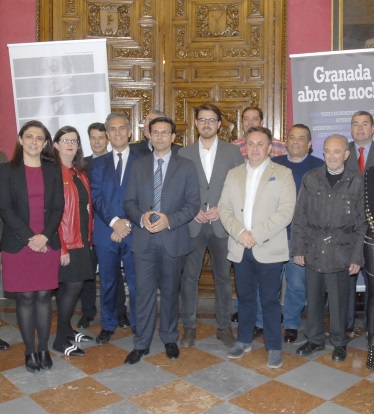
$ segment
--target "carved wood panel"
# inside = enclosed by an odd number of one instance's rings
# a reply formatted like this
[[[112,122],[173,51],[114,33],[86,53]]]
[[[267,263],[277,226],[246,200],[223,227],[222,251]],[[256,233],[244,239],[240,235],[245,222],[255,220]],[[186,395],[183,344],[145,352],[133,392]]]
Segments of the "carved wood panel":
[[[287,0],[37,0],[37,38],[42,41],[106,37],[109,73],[111,105],[113,110],[127,112],[132,122],[134,140],[141,140],[145,115],[153,108],[164,110],[177,124],[177,142],[185,145],[197,139],[194,127],[194,108],[205,102],[215,102],[222,110],[224,118],[220,132],[221,138],[230,141],[239,136],[241,129],[241,110],[247,106],[260,106],[264,111],[264,124],[272,130],[275,137],[282,138],[286,120],[286,18]],[[210,259],[206,254],[200,286],[206,295],[213,295],[213,286]]]

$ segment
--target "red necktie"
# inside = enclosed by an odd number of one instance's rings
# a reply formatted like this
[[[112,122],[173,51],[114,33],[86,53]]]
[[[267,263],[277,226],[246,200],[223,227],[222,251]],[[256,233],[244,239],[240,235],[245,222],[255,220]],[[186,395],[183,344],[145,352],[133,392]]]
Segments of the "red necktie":
[[[365,164],[364,153],[364,147],[359,147],[359,154],[360,154],[358,159],[358,163],[361,174],[363,174],[365,169]]]

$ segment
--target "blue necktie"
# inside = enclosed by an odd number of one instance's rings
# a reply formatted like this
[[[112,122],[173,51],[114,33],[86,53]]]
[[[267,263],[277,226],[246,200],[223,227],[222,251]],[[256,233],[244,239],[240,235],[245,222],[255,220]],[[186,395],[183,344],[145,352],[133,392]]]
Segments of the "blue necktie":
[[[121,184],[122,170],[123,163],[122,160],[122,153],[119,153],[117,154],[119,158],[117,165],[116,172],[119,184]]]
[[[159,212],[161,209],[161,202],[162,180],[163,182],[162,175],[162,165],[164,161],[162,159],[158,159],[158,166],[155,172],[154,177],[154,193],[153,206],[153,210]],[[151,223],[153,223],[158,220],[159,216],[155,214],[151,214],[150,219]]]

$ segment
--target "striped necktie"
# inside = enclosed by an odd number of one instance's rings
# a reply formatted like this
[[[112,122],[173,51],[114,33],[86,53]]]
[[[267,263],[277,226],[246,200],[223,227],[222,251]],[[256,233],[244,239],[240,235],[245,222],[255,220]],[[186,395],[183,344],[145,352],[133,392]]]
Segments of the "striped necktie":
[[[162,159],[158,159],[158,166],[155,172],[154,177],[154,192],[153,207],[152,209],[159,212],[161,209],[161,199],[162,183],[163,179],[162,174],[162,165],[164,161]],[[151,223],[154,223],[159,217],[155,214],[151,214],[150,219]]]

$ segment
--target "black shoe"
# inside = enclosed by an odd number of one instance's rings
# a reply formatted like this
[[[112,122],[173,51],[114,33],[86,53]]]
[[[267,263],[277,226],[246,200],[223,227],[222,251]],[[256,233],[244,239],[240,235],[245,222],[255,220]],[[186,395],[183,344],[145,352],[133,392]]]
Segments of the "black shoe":
[[[131,330],[132,334],[136,335],[136,327],[131,327]]]
[[[30,372],[35,373],[40,371],[40,365],[37,353],[32,353],[25,356],[25,361],[26,369]]]
[[[236,312],[232,315],[231,320],[233,322],[238,322],[239,320],[238,316],[238,312]]]
[[[10,345],[6,342],[0,339],[0,350],[5,350],[10,348]]]
[[[263,328],[262,328],[255,326],[253,332],[253,339],[255,339],[263,335]]]
[[[130,327],[130,322],[126,314],[120,314],[122,315],[118,315],[118,323],[119,327],[123,328],[127,328]]]
[[[130,365],[138,363],[143,355],[148,355],[149,353],[149,349],[141,350],[137,349],[133,349],[128,355],[125,360],[124,363],[125,364],[130,364]]]
[[[49,351],[40,351],[39,353],[38,351],[38,356],[40,364],[40,368],[45,369],[47,370],[51,368],[53,364]]]
[[[84,356],[86,352],[76,346],[71,344],[69,341],[67,341],[62,345],[64,346],[56,346],[54,343],[53,348],[53,349],[58,352],[60,352],[67,356]]]
[[[111,337],[114,333],[114,331],[110,331],[102,329],[98,336],[96,338],[96,342],[99,344],[107,344],[109,341]]]
[[[341,362],[345,360],[346,358],[346,346],[338,346],[337,348],[336,346],[332,355],[332,360],[336,362]]]
[[[174,360],[178,358],[180,353],[180,352],[176,343],[168,343],[166,344],[165,345],[166,355],[169,359]]]
[[[90,324],[90,322],[94,320],[94,318],[87,316],[83,314],[81,318],[79,320],[77,324],[77,327],[80,328],[88,328]]]
[[[288,343],[292,343],[296,341],[298,334],[297,330],[295,329],[285,329],[284,340],[284,342]]]
[[[296,350],[296,354],[300,355],[301,356],[306,356],[311,354],[316,351],[320,351],[325,349],[325,345],[320,345],[309,342],[306,342],[305,344],[301,346]]]
[[[93,338],[87,335],[85,335],[75,330],[74,331],[74,335],[68,335],[67,338],[68,340],[76,342],[86,342],[93,341]]]

